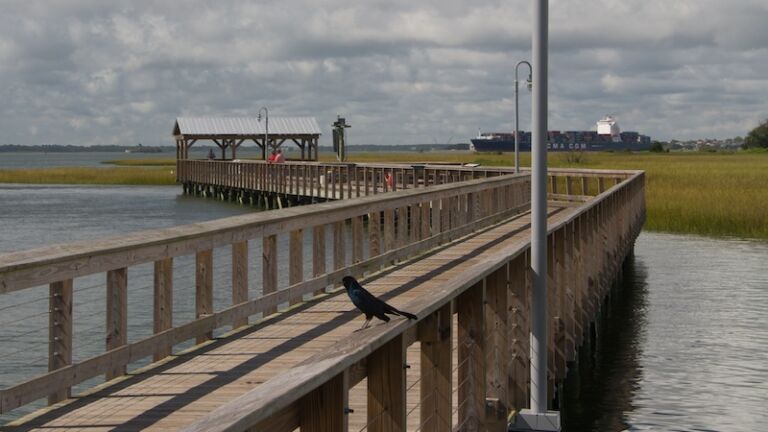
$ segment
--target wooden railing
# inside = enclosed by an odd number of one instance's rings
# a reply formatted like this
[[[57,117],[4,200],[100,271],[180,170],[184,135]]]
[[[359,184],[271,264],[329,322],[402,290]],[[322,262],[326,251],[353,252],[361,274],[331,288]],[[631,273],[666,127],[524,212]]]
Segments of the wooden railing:
[[[147,231],[95,241],[80,242],[0,255],[0,292],[3,307],[14,307],[13,297],[36,287],[47,290],[44,299],[48,304],[48,371],[21,382],[12,383],[0,391],[0,413],[5,413],[46,396],[51,404],[69,397],[74,385],[102,375],[109,379],[124,375],[127,365],[150,357],[159,360],[169,355],[176,346],[193,338],[199,343],[211,338],[213,332],[225,326],[237,327],[247,324],[250,317],[267,315],[338,284],[342,276],[369,274],[393,263],[419,254],[529,208],[530,183],[527,175],[506,175],[359,198],[247,215],[160,230]],[[79,281],[95,275],[105,282],[86,289],[105,291],[105,304],[90,306],[96,309],[103,308],[106,322],[104,353],[73,362],[73,339],[78,317],[73,314],[73,304],[84,289]],[[143,263],[151,266],[152,312],[153,319],[145,323],[153,334],[128,343],[128,295],[134,288],[128,275]],[[194,289],[194,320],[175,325],[173,294],[178,272],[187,272]],[[223,251],[231,256],[231,302],[221,310],[214,310],[214,273],[222,270],[214,267],[214,255]],[[259,285],[249,278],[249,263],[255,261],[248,251],[256,248],[261,245],[260,296],[249,299],[249,286]],[[209,167],[217,167],[204,174],[218,176],[218,170],[245,169],[244,184],[258,180],[258,164],[252,173],[248,164],[199,162]],[[289,255],[288,282],[278,287],[278,252]],[[326,230],[332,231],[332,257],[326,257]],[[287,237],[287,250],[278,251],[278,236]],[[312,270],[303,268],[306,254],[311,256]],[[276,168],[260,165],[269,169],[297,170],[294,165]],[[182,257],[194,261],[185,267],[178,264]],[[304,242],[304,234],[309,232],[313,241]],[[184,176],[203,175],[185,171]],[[197,166],[198,162],[190,162],[188,167]]]
[[[451,397],[422,398],[420,425],[424,431],[451,430],[451,412],[458,411],[459,430],[506,430],[507,413],[527,406],[528,356],[529,283],[526,274],[529,267],[528,246],[511,245],[452,279],[441,282],[441,288],[406,305],[408,310],[418,315],[418,321],[400,320],[342,341],[215,410],[184,430],[189,431],[242,431],[249,430],[292,431],[298,427],[309,430],[344,430],[349,389],[366,377],[368,394],[367,431],[406,430],[405,349],[416,341],[421,343],[420,381],[446,395],[452,395],[452,380],[459,383],[457,402],[452,406]],[[549,226],[548,318],[549,383],[565,376],[566,361],[575,359],[575,349],[629,251],[644,222],[644,176],[642,172],[625,172],[625,180],[610,186],[597,196],[579,205],[577,211]],[[451,356],[452,348],[451,322],[455,314],[458,322],[458,365],[452,370]],[[580,178],[577,171],[563,171],[559,177]],[[440,423],[431,420],[436,412],[447,421]]]
[[[418,165],[294,162],[279,164],[268,164],[261,161],[231,161],[179,160],[177,164],[177,181],[185,185],[202,185],[326,199],[347,199],[387,192],[513,174],[515,169],[499,167],[469,167],[457,165]],[[549,190],[556,195],[573,195],[594,196],[627,177],[627,171],[550,169]]]

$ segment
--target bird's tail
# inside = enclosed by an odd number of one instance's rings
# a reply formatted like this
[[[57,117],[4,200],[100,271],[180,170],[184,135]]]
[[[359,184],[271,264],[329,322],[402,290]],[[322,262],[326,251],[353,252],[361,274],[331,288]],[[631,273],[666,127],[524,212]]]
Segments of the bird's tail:
[[[397,314],[401,316],[405,317],[409,319],[415,320],[419,319],[415,315],[410,313],[398,310],[394,308],[392,308],[392,311]]]

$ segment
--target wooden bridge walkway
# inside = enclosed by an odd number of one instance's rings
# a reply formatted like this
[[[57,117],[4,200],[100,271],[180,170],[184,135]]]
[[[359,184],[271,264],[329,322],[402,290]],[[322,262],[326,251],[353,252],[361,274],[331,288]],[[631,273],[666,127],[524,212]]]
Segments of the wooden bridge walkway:
[[[35,253],[0,256],[0,285],[4,293],[49,281],[155,260],[155,336],[138,342],[114,344],[108,333],[105,354],[78,364],[51,367],[51,373],[0,391],[3,412],[48,394],[53,405],[14,422],[6,430],[196,430],[447,430],[506,424],[507,413],[525,406],[527,399],[527,337],[529,218],[527,210],[527,176],[503,176],[320,205],[310,214],[299,207],[216,223],[196,230],[168,230],[151,245],[162,249],[147,251],[146,240],[118,246],[120,252],[142,250],[115,261],[116,246],[93,253],[92,245],[53,251],[25,265]],[[581,195],[550,201],[550,386],[562,379],[588,325],[643,223],[642,173],[623,173],[625,178],[592,199]],[[210,294],[208,250],[225,245],[233,245],[232,274],[241,274],[237,251],[249,238],[263,237],[263,296],[245,300],[236,288],[248,280],[232,277],[232,307],[215,312],[205,299]],[[196,253],[198,318],[190,323],[164,328],[156,323],[170,320],[160,312],[165,257]],[[323,236],[313,238],[313,278],[305,280],[292,265],[289,286],[280,290],[275,286],[273,236],[285,231],[291,238],[289,257],[302,257],[296,230],[333,227],[333,270],[327,271]],[[417,321],[398,319],[357,332],[364,319],[354,309],[343,290],[323,288],[337,285],[342,275],[366,273],[365,286],[395,306],[419,315]],[[74,397],[55,397],[76,383],[105,372],[111,381]],[[218,326],[247,324],[248,316],[263,312],[266,318],[213,339],[209,333]],[[108,329],[126,331],[118,322],[125,314],[119,301],[108,305]],[[127,375],[119,368],[149,354],[160,361]],[[204,343],[177,355],[168,355],[170,346],[193,337]],[[58,282],[51,282],[51,305],[57,301]],[[51,335],[69,336],[52,326]],[[351,259],[345,259],[346,247],[351,247]],[[347,235],[340,224],[351,226]]]

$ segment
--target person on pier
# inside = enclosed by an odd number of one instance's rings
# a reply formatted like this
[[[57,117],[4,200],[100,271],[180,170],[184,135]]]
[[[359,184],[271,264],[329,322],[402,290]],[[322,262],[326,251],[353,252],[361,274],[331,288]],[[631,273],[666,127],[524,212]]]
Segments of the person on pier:
[[[283,154],[281,149],[278,149],[275,158],[275,163],[283,163],[285,162],[285,158]]]
[[[270,155],[267,162],[270,163],[276,163],[277,153],[275,150],[273,150]]]

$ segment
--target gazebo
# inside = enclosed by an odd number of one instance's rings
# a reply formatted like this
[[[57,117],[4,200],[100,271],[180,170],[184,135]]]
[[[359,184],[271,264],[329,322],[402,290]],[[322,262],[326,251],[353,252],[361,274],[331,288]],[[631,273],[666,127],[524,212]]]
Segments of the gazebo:
[[[289,140],[296,144],[301,150],[301,160],[318,160],[318,140],[321,133],[319,125],[314,117],[270,117],[267,131],[265,119],[260,120],[255,117],[180,117],[176,119],[173,131],[177,149],[177,159],[187,159],[189,155],[189,150],[198,140],[211,140],[222,150],[222,159],[226,159],[227,148],[231,149],[232,159],[236,158],[237,149],[246,141],[251,140],[261,148],[262,158],[266,159],[268,150],[277,150],[284,143]]]

